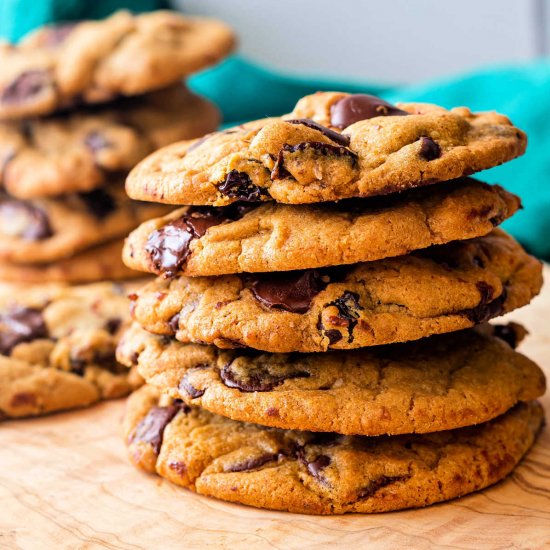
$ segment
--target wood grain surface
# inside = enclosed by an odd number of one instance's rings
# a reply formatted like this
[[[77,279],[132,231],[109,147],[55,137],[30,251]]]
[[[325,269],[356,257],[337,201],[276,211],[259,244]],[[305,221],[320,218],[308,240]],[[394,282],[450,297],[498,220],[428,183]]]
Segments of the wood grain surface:
[[[36,419],[7,422],[0,426],[0,549],[78,549],[101,548],[115,549],[266,548],[274,549],[309,548],[396,548],[533,549],[550,548],[550,431],[546,429],[529,455],[508,479],[483,492],[429,508],[368,516],[314,517],[258,510],[202,497],[135,470],[128,464],[120,434],[120,421],[125,403],[118,401],[104,404],[85,410]],[[532,333],[520,349],[537,361],[550,377],[550,283],[544,293],[529,306],[508,316],[523,323]],[[547,395],[542,401],[550,412],[550,400]],[[550,270],[547,266],[545,279],[550,280]]]

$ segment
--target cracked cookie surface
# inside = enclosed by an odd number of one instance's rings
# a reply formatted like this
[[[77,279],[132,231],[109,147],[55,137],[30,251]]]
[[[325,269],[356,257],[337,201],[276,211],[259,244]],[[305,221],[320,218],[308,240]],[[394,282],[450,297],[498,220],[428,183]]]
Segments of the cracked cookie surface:
[[[496,419],[477,426],[435,433],[372,438],[274,429],[234,421],[159,395],[156,389],[146,385],[129,397],[124,424],[130,459],[136,466],[203,495],[262,508],[312,514],[371,513],[423,506],[461,496],[484,488],[506,477],[513,469],[532,445],[543,422],[543,408],[536,402],[522,403]]]
[[[116,345],[129,320],[127,290],[122,286],[110,283],[100,283],[93,285],[69,288],[58,285],[44,285],[23,291],[7,285],[0,286],[0,418],[35,416],[61,410],[89,405],[100,400],[124,396],[141,384],[141,379],[135,369],[129,370],[117,362],[115,356]]]
[[[237,201],[256,202],[270,200],[294,204],[312,203],[393,193],[411,188],[462,177],[503,163],[525,153],[526,135],[513,126],[505,116],[495,113],[474,113],[463,107],[447,110],[431,104],[399,104],[398,109],[373,96],[321,92],[301,99],[290,115],[256,121],[207,136],[199,140],[176,143],[161,149],[140,162],[129,175],[126,187],[131,198],[174,204],[222,206]]]
[[[148,154],[160,147],[179,140],[197,137],[216,129],[220,118],[218,110],[214,105],[190,92],[183,85],[179,84],[168,89],[133,98],[127,98],[107,106],[97,107],[61,115],[0,124],[0,182],[9,194],[24,199],[56,195],[80,191],[89,191],[108,183],[114,174],[127,171]]]
[[[90,283],[98,281],[133,279],[144,276],[142,274],[130,269],[122,262],[121,255],[124,242],[122,238],[87,249],[69,257],[50,263],[35,264],[11,263],[4,261],[0,262],[0,281],[28,284],[59,283]]]
[[[231,275],[216,277],[180,277],[173,279],[158,278],[133,296],[133,317],[143,328],[157,334],[173,335],[183,343],[212,344],[222,348],[249,347],[271,352],[317,352],[329,349],[347,349],[419,339],[425,336],[468,328],[527,304],[540,290],[542,283],[542,265],[536,258],[530,256],[508,234],[496,229],[487,236],[465,241],[459,241],[398,257],[347,266],[280,273]]]
[[[31,33],[16,45],[0,42],[0,119],[13,119],[46,114],[77,105],[107,102],[121,96],[132,96],[163,88],[175,83],[189,74],[219,61],[233,49],[235,41],[233,33],[224,23],[213,19],[187,17],[172,11],[159,11],[135,15],[125,11],[120,11],[101,21],[86,21],[43,27]]]
[[[352,199],[338,203],[311,205],[287,205],[272,203],[260,205],[231,205],[227,207],[183,207],[164,217],[145,222],[128,237],[123,254],[124,263],[131,268],[156,274],[206,276],[245,272],[284,271],[363,262],[401,255],[436,244],[485,235],[520,208],[519,199],[497,186],[490,186],[469,177],[457,182],[446,182],[432,188],[415,189],[401,194],[368,199]]]
[[[52,199],[18,200],[4,194],[0,195],[0,260],[19,264],[34,263],[49,263],[67,258],[92,247],[123,237],[139,224],[153,216],[167,212],[167,207],[133,201],[126,196],[123,185],[120,181],[108,187],[84,193],[76,193]]]
[[[392,434],[436,432],[485,422],[504,413],[520,401],[529,401],[540,397],[545,391],[545,375],[537,365],[512,349],[526,332],[520,325],[488,326],[437,336],[411,343],[320,354],[277,354],[255,353],[250,350],[221,350],[215,347],[181,343],[172,338],[152,335],[134,324],[122,337],[117,349],[117,360],[130,367],[136,367],[147,383],[185,402],[232,419],[279,428],[371,436]]]

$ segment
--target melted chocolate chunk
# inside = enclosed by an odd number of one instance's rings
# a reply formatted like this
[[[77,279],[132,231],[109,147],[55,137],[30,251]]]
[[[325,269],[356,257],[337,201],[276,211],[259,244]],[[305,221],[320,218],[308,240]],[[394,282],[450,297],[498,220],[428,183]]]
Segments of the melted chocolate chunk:
[[[173,332],[174,334],[178,331],[179,327],[180,312],[179,312],[172,316],[168,322],[168,324],[170,328]]]
[[[364,309],[359,303],[359,294],[349,291],[345,291],[341,297],[326,305],[328,306],[335,306],[338,311],[338,318],[344,321],[348,329],[348,341],[350,344],[354,340],[353,331],[354,327],[356,326],[359,315],[358,311]],[[327,332],[324,333],[328,336]],[[329,341],[331,339],[329,335]]]
[[[102,189],[96,189],[89,192],[79,193],[79,196],[84,203],[89,212],[99,220],[103,220],[113,212],[116,208],[116,203],[113,197],[109,193]]]
[[[18,237],[25,240],[36,241],[46,239],[52,236],[53,232],[47,215],[42,209],[35,206],[30,202],[21,201],[14,199],[8,199],[0,202],[0,226],[4,234]]]
[[[494,289],[486,283],[482,282],[478,282],[476,285],[481,295],[480,303],[474,308],[463,312],[470,321],[475,324],[480,324],[500,315],[503,311],[507,295],[505,288],[501,295],[494,299],[492,298],[494,294]]]
[[[221,194],[232,198],[236,198],[244,202],[258,202],[262,200],[262,196],[267,196],[267,191],[252,182],[248,174],[235,170],[231,170],[227,175],[224,181],[217,184],[217,187]]]
[[[303,313],[307,312],[314,297],[328,285],[329,277],[321,275],[318,270],[310,269],[304,271],[271,273],[258,276],[251,275],[247,277],[253,295],[263,305],[271,309],[281,309],[295,313]]]
[[[293,124],[300,124],[316,130],[320,132],[328,138],[342,146],[348,146],[350,142],[349,136],[344,135],[319,124],[314,121],[310,119],[297,119],[293,120],[287,120],[288,123]]]
[[[338,330],[334,329],[330,329],[324,332],[325,336],[329,339],[329,345],[332,345],[340,341],[343,337],[342,335]]]
[[[175,276],[185,263],[190,252],[189,248],[192,240],[203,236],[209,228],[230,221],[238,220],[254,207],[249,205],[234,204],[224,208],[206,207],[190,207],[182,217],[167,224],[149,235],[145,248],[157,273],[162,273],[169,277]]]
[[[370,497],[374,495],[378,490],[391,484],[399,481],[403,481],[409,479],[410,475],[396,476],[384,476],[384,475],[373,480],[365,487],[358,492],[357,499],[365,499]]]
[[[110,318],[105,324],[105,328],[109,334],[114,335],[119,329],[123,321],[119,318]]]
[[[164,431],[166,427],[176,415],[182,407],[177,404],[162,407],[156,406],[151,408],[145,417],[141,421],[136,428],[132,440],[140,442],[149,443],[152,447],[155,454],[159,453],[163,438]]]
[[[41,93],[45,88],[51,84],[51,77],[48,71],[44,70],[31,70],[21,73],[10,85],[5,88],[0,96],[0,102],[7,104],[13,104],[22,103],[26,101],[31,100],[37,95]]]
[[[220,371],[220,378],[227,387],[239,389],[242,392],[263,392],[270,391],[282,384],[285,380],[310,377],[310,373],[306,371],[293,370],[291,366],[288,366],[281,371],[272,369],[267,365],[252,365],[246,368],[236,369],[232,362],[225,365]]]
[[[343,98],[331,106],[331,125],[338,128],[345,128],[359,121],[369,119],[380,116],[405,116],[411,114],[394,106],[380,98],[375,96],[364,94],[355,94]]]
[[[94,153],[103,149],[109,148],[112,144],[108,141],[103,133],[97,130],[93,130],[86,135],[84,139],[84,144]]]
[[[180,391],[183,391],[193,399],[200,397],[205,394],[205,390],[200,390],[196,388],[188,381],[188,376],[191,372],[187,372],[184,376],[180,382],[178,387]]]
[[[330,464],[331,460],[329,456],[325,455],[320,455],[313,461],[306,463],[308,472],[314,477],[318,479],[322,478],[321,472]]]
[[[9,355],[15,346],[21,343],[28,342],[36,339],[49,337],[46,325],[40,310],[33,308],[27,308],[19,306],[0,314],[0,354]]]
[[[424,136],[420,138],[420,156],[427,161],[431,161],[436,159],[441,156],[441,148],[432,138]]]
[[[86,364],[87,364],[85,360],[81,358],[75,358],[71,357],[69,361],[70,361],[71,372],[79,376],[84,376]]]
[[[518,342],[518,334],[513,325],[493,325],[494,335],[498,338],[504,341],[513,349],[517,348]]]
[[[248,471],[252,470],[257,469],[269,462],[274,461],[278,459],[278,454],[268,453],[252,458],[248,459],[236,464],[230,465],[224,468],[224,472],[239,472]]]

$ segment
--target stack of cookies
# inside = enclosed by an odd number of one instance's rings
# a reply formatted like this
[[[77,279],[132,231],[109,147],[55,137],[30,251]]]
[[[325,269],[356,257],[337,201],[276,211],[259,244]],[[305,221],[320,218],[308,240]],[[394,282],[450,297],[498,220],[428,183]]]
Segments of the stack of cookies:
[[[38,29],[18,45],[0,44],[0,279],[7,284],[0,287],[0,417],[21,417],[87,405],[99,399],[127,394],[140,380],[116,362],[113,351],[129,319],[126,286],[105,282],[138,276],[121,262],[123,238],[142,221],[169,213],[166,206],[130,200],[123,189],[127,172],[150,152],[176,141],[200,136],[217,128],[220,114],[213,104],[191,93],[181,81],[182,77],[215,62],[230,52],[235,42],[232,32],[223,24],[213,20],[186,18],[176,13],[163,11],[141,15],[120,12],[103,21],[68,24]],[[12,287],[11,282],[37,284],[35,288]],[[72,289],[66,283],[96,283]]]
[[[501,188],[465,176],[523,155],[527,137],[502,115],[418,104],[391,105],[374,96],[320,93],[300,99],[291,115],[251,123],[161,149],[137,165],[126,182],[131,198],[186,206],[143,224],[128,237],[123,256],[126,266],[159,276],[132,296],[134,322],[116,350],[119,361],[138,370],[148,383],[130,397],[124,425],[131,460],[139,467],[205,495],[264,508],[319,514],[387,511],[430,504],[466,494],[494,483],[508,475],[533,443],[544,417],[536,398],[545,392],[545,379],[539,367],[514,349],[526,333],[520,325],[489,325],[487,321],[526,304],[541,290],[541,264],[497,226],[518,211],[520,199]]]

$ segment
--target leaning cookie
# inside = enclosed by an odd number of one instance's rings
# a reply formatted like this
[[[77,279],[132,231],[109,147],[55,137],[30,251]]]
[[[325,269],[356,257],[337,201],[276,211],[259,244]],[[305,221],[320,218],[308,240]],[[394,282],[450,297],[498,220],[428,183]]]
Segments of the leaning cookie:
[[[273,203],[260,205],[237,204],[224,207],[184,207],[164,217],[145,222],[128,237],[122,257],[127,266],[137,270],[166,275],[210,276],[244,272],[264,272],[303,269],[370,261],[404,254],[438,244],[485,235],[520,208],[519,198],[496,186],[491,186],[470,178],[447,182],[431,188],[416,189],[382,198],[359,199],[314,205],[285,205]]]
[[[462,496],[489,486],[506,477],[514,468],[533,444],[543,422],[543,409],[537,402],[522,403],[495,419],[477,426],[429,434],[371,438],[274,429],[234,421],[159,395],[156,389],[146,385],[129,398],[124,424],[130,460],[138,467],[203,495],[262,508],[312,514],[372,513],[424,506]]]
[[[187,75],[219,61],[233,49],[235,42],[234,35],[226,25],[214,19],[186,17],[175,12],[163,11],[134,15],[126,11],[119,11],[103,21],[87,21],[43,27],[27,36],[18,45],[0,44],[0,119],[13,119],[46,114],[79,104],[100,103],[122,96],[132,96],[163,88],[175,83]]]
[[[386,194],[457,178],[504,163],[524,153],[526,146],[526,135],[498,113],[473,113],[464,107],[447,110],[431,104],[400,104],[397,108],[374,96],[326,92],[304,97],[299,101],[293,112],[284,117],[260,120],[207,136],[199,140],[177,143],[163,148],[149,156],[133,169],[127,181],[127,191],[132,198],[173,204],[222,206],[237,201],[257,202],[269,200],[295,204],[312,203]]]
[[[173,335],[182,342],[213,344],[221,348],[250,347],[270,352],[317,352],[329,349],[347,349],[419,339],[425,336],[468,328],[527,304],[540,290],[542,283],[542,265],[536,258],[530,256],[508,235],[498,228],[487,236],[417,251],[405,256],[346,266],[292,272],[233,275],[218,277],[181,277],[169,280],[161,277],[147,285],[134,296],[134,317],[143,328],[157,334]]]
[[[110,182],[116,172],[126,172],[145,156],[160,147],[179,140],[193,138],[215,130],[219,122],[219,112],[213,104],[190,93],[183,85],[179,84],[168,89],[133,98],[128,98],[102,108],[89,109],[62,115],[0,124],[0,182],[10,195],[25,199],[57,195],[79,191],[89,191]]]
[[[80,287],[49,286],[18,294],[8,287],[0,289],[0,417],[18,417],[33,416],[92,404],[100,400],[124,396],[141,384],[141,379],[135,370],[129,370],[116,362],[115,351],[119,339],[128,321],[128,301],[123,287],[109,283]]]
[[[521,326],[511,325],[492,327],[488,325],[445,335],[436,336],[411,343],[320,354],[276,354],[254,353],[249,350],[221,350],[215,347],[181,343],[176,340],[148,333],[135,324],[122,336],[117,351],[117,360],[130,367],[137,367],[146,382],[190,405],[197,405],[211,412],[237,420],[279,428],[371,436],[442,431],[486,422],[504,413],[519,402],[536,399],[545,392],[545,375],[537,365],[512,349],[525,332]]]
[[[137,202],[127,198],[120,180],[108,187],[84,193],[77,193],[52,199],[18,200],[6,195],[0,195],[0,260],[18,264],[35,263],[50,263],[70,257],[87,249],[122,237],[142,222],[150,218],[167,212],[167,206]]]
[[[60,283],[90,283],[99,281],[133,279],[144,276],[142,274],[126,267],[122,261],[121,256],[123,244],[123,240],[118,239],[83,251],[75,255],[55,262],[43,264],[21,264],[0,262],[0,281],[29,284]]]

